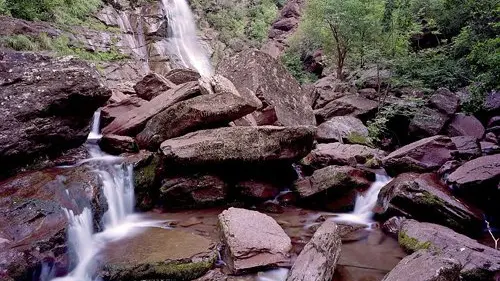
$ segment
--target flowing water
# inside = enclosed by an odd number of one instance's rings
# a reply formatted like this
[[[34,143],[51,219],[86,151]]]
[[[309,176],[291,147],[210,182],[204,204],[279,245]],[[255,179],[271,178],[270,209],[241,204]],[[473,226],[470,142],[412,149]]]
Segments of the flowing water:
[[[91,158],[80,161],[79,165],[90,164],[94,167],[102,182],[102,191],[107,201],[108,209],[105,213],[103,219],[104,230],[102,232],[94,233],[93,219],[92,212],[89,208],[84,208],[82,212],[77,215],[71,210],[64,209],[69,222],[68,237],[69,249],[74,255],[76,265],[67,276],[53,279],[59,281],[88,281],[95,280],[100,251],[109,243],[138,233],[145,227],[162,227],[162,221],[146,220],[138,214],[133,213],[135,203],[134,198],[133,173],[132,165],[125,165],[120,162],[124,159],[103,153],[97,144],[100,138],[99,125],[100,114],[98,110],[94,115],[92,127],[86,144]]]
[[[167,38],[168,42],[169,53],[175,55],[180,65],[184,67],[193,69],[198,71],[202,77],[210,77],[213,73],[213,69],[210,61],[205,51],[202,47],[197,36],[197,30],[193,14],[186,0],[162,0],[163,7],[167,15],[168,19],[169,33]]]

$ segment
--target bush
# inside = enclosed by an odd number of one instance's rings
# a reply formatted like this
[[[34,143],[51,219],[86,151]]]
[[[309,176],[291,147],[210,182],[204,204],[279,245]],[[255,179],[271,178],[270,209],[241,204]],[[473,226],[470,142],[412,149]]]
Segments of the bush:
[[[296,51],[290,48],[282,54],[281,58],[281,62],[292,76],[293,76],[302,84],[312,83],[318,79],[317,76],[304,70],[303,63],[300,58],[300,54]]]
[[[14,36],[5,37],[1,39],[2,45],[7,46],[5,47],[11,48],[18,51],[35,51],[39,49],[38,46],[37,42],[33,40],[29,37],[24,35],[12,35]]]
[[[64,24],[79,24],[98,9],[102,3],[101,0],[0,0],[0,12],[3,10],[15,17],[27,20],[32,20],[51,21]]]

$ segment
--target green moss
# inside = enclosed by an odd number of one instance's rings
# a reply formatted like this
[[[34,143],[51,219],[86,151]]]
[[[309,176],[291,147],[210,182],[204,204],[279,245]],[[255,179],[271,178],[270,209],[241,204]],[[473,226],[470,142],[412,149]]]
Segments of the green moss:
[[[477,281],[490,280],[494,280],[494,273],[493,273],[489,271],[477,268],[478,269],[467,271],[462,271],[460,275],[462,281]]]
[[[356,132],[350,132],[346,137],[347,142],[351,144],[359,144],[372,147],[372,144],[369,138]]]
[[[432,245],[431,242],[427,241],[423,242],[420,241],[415,238],[408,236],[405,231],[400,231],[398,235],[398,241],[401,247],[408,251],[413,252],[417,251],[421,249],[430,249]]]

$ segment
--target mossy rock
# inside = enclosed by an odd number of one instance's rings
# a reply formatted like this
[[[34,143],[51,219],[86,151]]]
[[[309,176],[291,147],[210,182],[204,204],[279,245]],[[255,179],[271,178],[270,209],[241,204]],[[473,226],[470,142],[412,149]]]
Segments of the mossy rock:
[[[431,242],[427,241],[420,241],[417,239],[413,237],[408,236],[405,231],[400,231],[398,235],[398,241],[401,247],[406,251],[410,252],[414,252],[423,249],[430,249],[432,246]]]
[[[179,230],[172,230],[157,228],[148,228],[146,231],[138,235],[124,239],[109,245],[105,251],[105,264],[104,269],[101,274],[104,280],[149,280],[153,279],[160,280],[178,280],[180,281],[196,279],[204,274],[212,268],[217,258],[217,254],[215,244],[203,237],[187,232]]]

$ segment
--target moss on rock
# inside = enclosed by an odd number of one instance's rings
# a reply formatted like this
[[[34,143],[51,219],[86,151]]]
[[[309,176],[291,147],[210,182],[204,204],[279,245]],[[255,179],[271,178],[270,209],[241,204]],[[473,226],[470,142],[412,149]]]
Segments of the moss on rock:
[[[420,241],[415,238],[408,236],[405,231],[400,231],[398,235],[398,241],[401,247],[403,247],[406,251],[413,252],[423,249],[430,249],[432,245],[431,242],[427,241]]]

